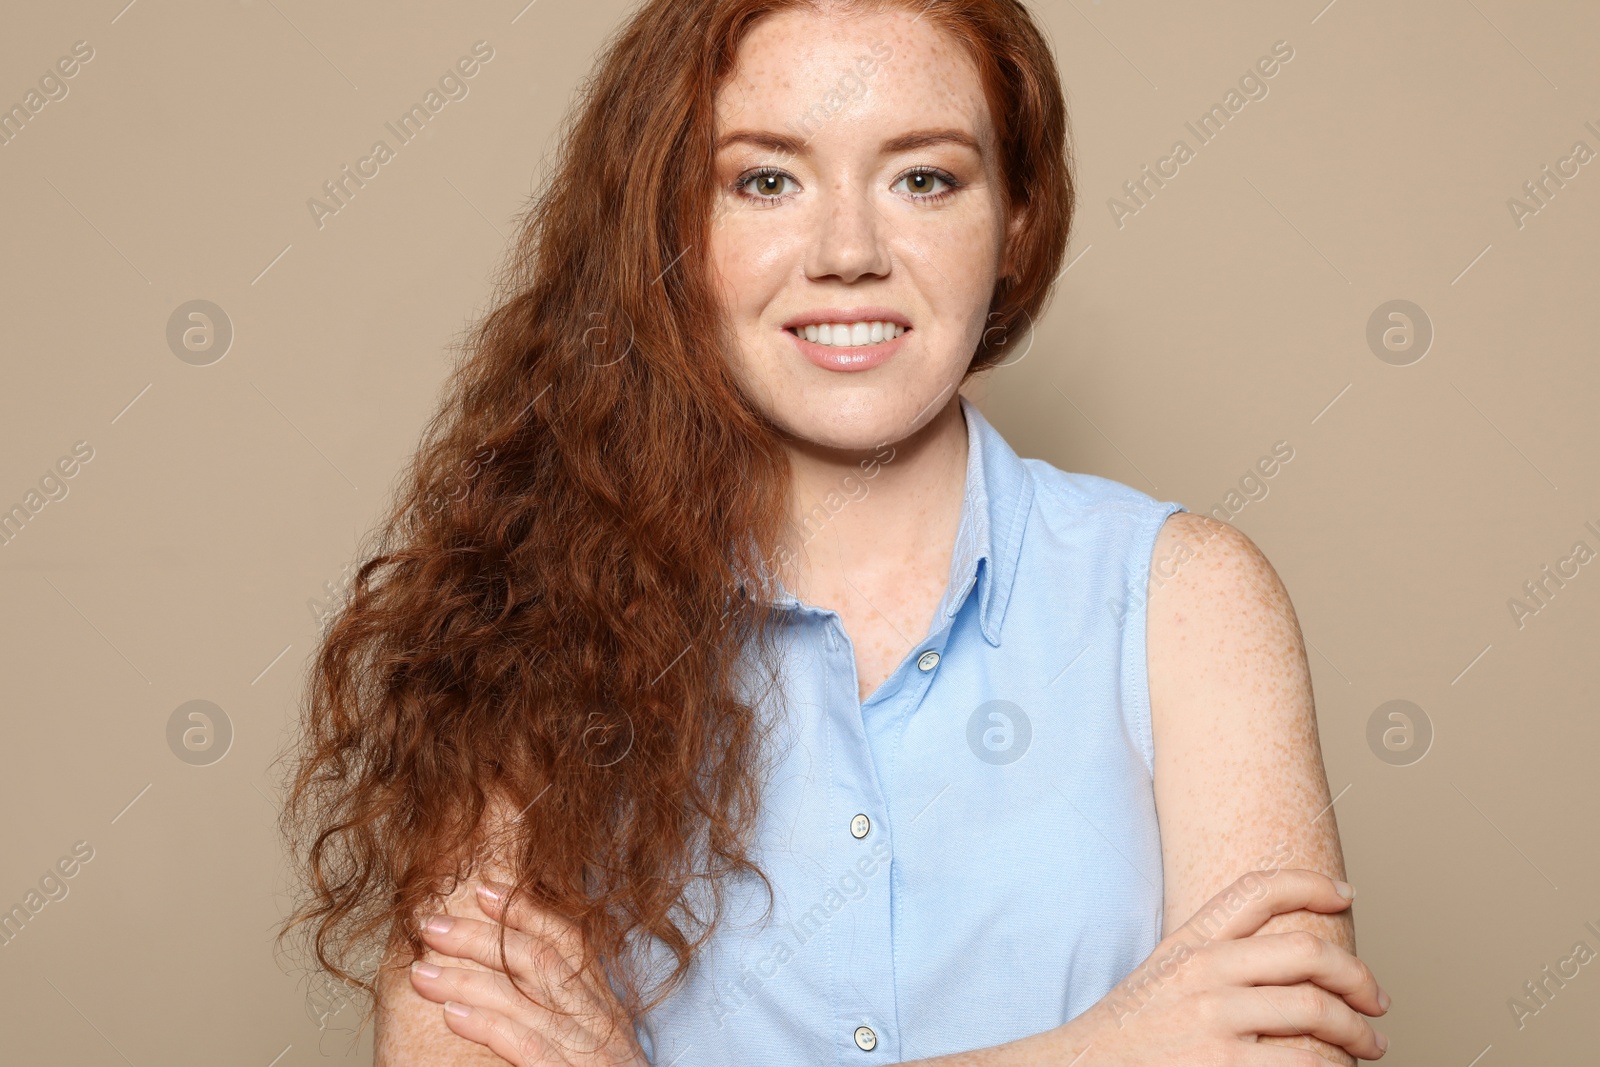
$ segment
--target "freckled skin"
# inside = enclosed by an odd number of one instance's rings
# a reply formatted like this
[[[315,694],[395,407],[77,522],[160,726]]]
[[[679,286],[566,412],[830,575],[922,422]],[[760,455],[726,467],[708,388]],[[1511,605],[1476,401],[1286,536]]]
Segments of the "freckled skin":
[[[747,129],[810,136],[794,156],[747,144],[729,144],[717,156],[718,221],[708,248],[710,267],[739,344],[732,363],[740,382],[773,421],[790,435],[795,515],[839,486],[839,479],[881,442],[896,442],[896,458],[873,483],[867,500],[846,505],[781,575],[786,586],[807,602],[837,611],[855,652],[860,699],[869,697],[925,635],[945,588],[959,518],[967,436],[954,395],[984,329],[991,294],[1006,265],[1006,225],[992,120],[976,67],[961,45],[909,10],[866,15],[798,10],[766,18],[745,38],[735,73],[718,100],[718,134]],[[793,315],[819,306],[885,305],[906,314],[914,329],[896,358],[868,372],[844,374],[817,368],[800,356],[781,324]],[[886,154],[882,142],[903,132],[955,128],[976,139],[980,150],[948,143]],[[881,59],[834,114],[824,104],[862,57]],[[914,197],[906,172],[925,166],[948,172],[960,186],[937,180],[924,193],[949,192],[936,200]],[[759,182],[735,189],[741,177],[768,165],[784,171],[773,202],[758,203]]]
[[[1163,525],[1153,552],[1147,628],[1147,654],[1155,759],[1155,791],[1162,841],[1165,888],[1164,929],[1171,932],[1242,873],[1254,869],[1304,868],[1342,879],[1345,869],[1319,743],[1309,671],[1297,617],[1275,570],[1250,539],[1231,525],[1203,515],[1176,513]],[[1302,910],[1271,917],[1260,934],[1305,930],[1352,952],[1356,951],[1351,911],[1328,915]],[[1264,1037],[1259,1043],[1314,1050],[1334,1063],[1355,1064],[1354,1057],[1314,1037]]]
[[[735,334],[734,373],[769,416],[820,461],[839,460],[838,450],[867,452],[883,441],[897,441],[935,417],[941,392],[950,401],[985,328],[990,298],[1003,265],[1006,233],[993,128],[976,68],[961,46],[912,12],[844,16],[803,10],[779,13],[757,24],[741,47],[738,66],[717,102],[718,137],[740,129],[810,137],[795,156],[735,141],[717,155],[717,221],[708,250],[710,268]],[[801,357],[781,325],[796,313],[821,306],[884,305],[906,314],[914,331],[892,361],[867,372],[841,373],[817,368]],[[978,140],[981,150],[945,143],[886,154],[883,141],[902,133],[953,127]],[[846,89],[843,108],[827,115],[828,103],[862,59],[873,60],[875,46],[881,59],[861,89]],[[916,189],[905,176],[916,167],[942,169],[962,184],[954,189],[941,179]],[[734,191],[740,177],[769,166],[785,172],[774,190],[754,181]]]

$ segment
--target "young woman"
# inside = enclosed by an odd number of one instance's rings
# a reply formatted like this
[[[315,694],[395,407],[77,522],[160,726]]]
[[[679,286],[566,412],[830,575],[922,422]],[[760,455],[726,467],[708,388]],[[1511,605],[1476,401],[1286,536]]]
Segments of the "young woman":
[[[1016,0],[650,0],[610,44],[568,130],[563,163],[527,223],[504,300],[479,328],[375,552],[317,658],[285,828],[303,846],[308,898],[286,927],[313,929],[320,963],[375,994],[377,1064],[867,1064],[1298,1065],[1378,1058],[1386,1043],[1365,1020],[1389,1005],[1355,948],[1299,626],[1275,571],[1241,532],[1115,482],[1020,459],[958,388],[1014,351],[1061,268],[1074,203],[1063,98],[1046,41]],[[351,961],[363,947],[387,954],[374,979]]]

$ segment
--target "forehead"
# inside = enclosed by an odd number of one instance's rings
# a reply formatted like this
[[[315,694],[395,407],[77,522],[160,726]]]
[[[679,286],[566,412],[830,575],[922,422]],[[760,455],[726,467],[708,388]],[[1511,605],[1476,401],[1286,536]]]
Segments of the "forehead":
[[[764,126],[778,132],[786,128],[821,140],[832,130],[867,130],[887,136],[907,126],[953,126],[970,130],[984,144],[991,133],[988,106],[977,69],[963,44],[913,11],[848,14],[801,8],[776,13],[760,21],[742,41],[734,66],[716,98],[717,128]]]

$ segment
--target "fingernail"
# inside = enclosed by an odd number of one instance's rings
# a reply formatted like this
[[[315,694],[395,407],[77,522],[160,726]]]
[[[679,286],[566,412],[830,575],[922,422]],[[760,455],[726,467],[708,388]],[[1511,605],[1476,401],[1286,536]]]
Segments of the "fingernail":
[[[445,1011],[453,1015],[464,1018],[470,1014],[472,1010],[470,1007],[450,1001],[447,1001],[444,1006]]]
[[[412,968],[413,972],[425,978],[430,979],[440,977],[441,971],[437,966],[421,961],[412,964]]]
[[[1391,997],[1379,986],[1377,998],[1378,1003],[1381,1009],[1386,1012],[1389,1008],[1391,1003]]]
[[[1346,899],[1353,899],[1355,892],[1355,888],[1347,882],[1340,880],[1335,880],[1334,884],[1337,892]]]
[[[448,933],[453,926],[455,919],[446,915],[433,915],[426,918],[422,925],[425,931],[440,934]]]
[[[497,905],[502,903],[504,895],[503,888],[496,883],[484,883],[477,887],[478,894],[490,902]]]
[[[1376,1042],[1380,1050],[1386,1051],[1389,1044],[1389,1038],[1383,1033],[1375,1030],[1375,1036]]]

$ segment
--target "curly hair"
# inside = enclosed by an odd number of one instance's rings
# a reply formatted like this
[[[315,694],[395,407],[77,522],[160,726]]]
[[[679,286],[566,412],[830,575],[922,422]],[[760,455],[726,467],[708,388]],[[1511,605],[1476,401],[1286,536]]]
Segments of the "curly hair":
[[[736,385],[727,356],[733,342],[703,255],[712,229],[714,102],[746,34],[764,16],[789,9],[912,10],[963,42],[979,71],[998,138],[1004,207],[1024,217],[967,375],[997,364],[1045,303],[1067,247],[1074,193],[1065,103],[1048,43],[1017,0],[647,0],[607,44],[563,126],[559,167],[519,220],[519,239],[496,280],[495,308],[468,331],[435,412],[308,670],[281,822],[300,892],[277,937],[308,933],[318,967],[372,996],[376,984],[352,962],[393,941],[425,952],[411,915],[469,876],[482,859],[484,814],[502,799],[514,816],[503,855],[521,893],[574,922],[592,959],[624,960],[634,937],[659,938],[677,964],[647,999],[642,976],[625,967],[613,979],[632,1019],[670,995],[719,919],[727,875],[762,875],[747,854],[761,798],[764,730],[740,664],[776,662],[772,606],[743,582],[768,573],[785,531],[789,469],[780,434]],[[686,907],[694,884],[712,888],[707,915]]]

